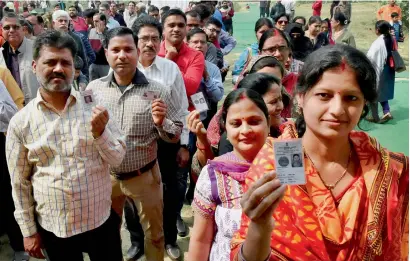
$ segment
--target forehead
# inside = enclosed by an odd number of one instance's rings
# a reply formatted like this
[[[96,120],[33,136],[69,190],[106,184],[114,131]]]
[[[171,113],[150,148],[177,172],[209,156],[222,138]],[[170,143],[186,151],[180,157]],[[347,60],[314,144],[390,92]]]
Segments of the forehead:
[[[254,117],[263,117],[264,115],[263,113],[255,103],[248,98],[247,97],[242,99],[241,99],[235,103],[232,104],[228,109],[227,116],[227,120],[231,120],[238,119]]]
[[[2,23],[3,25],[8,24],[20,24],[19,20],[16,18],[7,18],[3,19]]]
[[[207,28],[212,29],[219,29],[221,28],[213,24],[209,24],[208,23]]]
[[[191,37],[191,41],[200,40],[206,40],[206,35],[203,33],[197,33],[195,34]]]
[[[71,11],[75,11],[77,10],[73,7],[70,7],[69,10]]]
[[[344,70],[338,67],[325,71],[320,79],[313,87],[313,89],[317,89],[321,88],[334,91],[335,92],[354,92],[358,94],[362,92],[359,85],[357,81],[356,74],[349,66],[346,66]]]
[[[281,16],[283,17],[280,17],[278,21],[283,21],[283,20],[287,21],[288,20],[286,16]]]
[[[153,10],[148,13],[152,14],[157,14],[160,12],[157,10]]]
[[[158,29],[152,26],[144,26],[140,28],[139,33],[141,35],[150,35],[154,34],[158,36],[159,36],[159,32]]]
[[[64,16],[61,16],[56,18],[57,21],[64,20],[68,20],[68,18]]]
[[[165,24],[176,23],[180,24],[181,23],[185,24],[185,21],[183,17],[179,15],[170,15],[172,16],[168,16],[165,21]]]
[[[187,15],[187,22],[189,23],[198,22],[199,24],[200,18],[198,16],[194,17],[189,15]]]
[[[126,35],[116,36],[110,39],[108,44],[108,48],[112,48],[121,47],[121,48],[128,47],[136,47],[135,44],[133,37],[130,34]]]
[[[281,37],[282,36],[277,35],[269,38],[265,41],[263,48],[279,45],[277,46],[287,46],[286,40]]]
[[[73,56],[70,49],[66,48],[59,49],[59,48],[47,46],[45,45],[41,47],[39,54],[39,59],[48,60],[56,60],[54,59],[71,61],[73,62]]]

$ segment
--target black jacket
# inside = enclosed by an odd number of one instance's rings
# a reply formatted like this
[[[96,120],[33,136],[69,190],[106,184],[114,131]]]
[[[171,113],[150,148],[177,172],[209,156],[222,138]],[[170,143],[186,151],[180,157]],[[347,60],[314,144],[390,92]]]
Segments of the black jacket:
[[[279,2],[278,2],[271,8],[270,15],[270,16],[274,21],[276,17],[281,14],[286,14],[286,10],[284,6],[284,5]]]

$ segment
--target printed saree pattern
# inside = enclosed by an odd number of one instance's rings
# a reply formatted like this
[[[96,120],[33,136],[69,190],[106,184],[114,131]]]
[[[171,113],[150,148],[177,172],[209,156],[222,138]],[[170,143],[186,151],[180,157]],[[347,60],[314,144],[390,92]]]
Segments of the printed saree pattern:
[[[323,261],[386,260],[408,260],[408,158],[402,154],[390,152],[383,148],[373,139],[363,132],[354,131],[349,135],[360,164],[360,169],[350,187],[338,198],[334,198],[331,193],[324,185],[311,162],[305,157],[307,184],[303,186],[288,186],[284,198],[273,215],[275,222],[275,228],[271,237],[271,256],[269,260],[318,260]],[[244,191],[266,172],[275,169],[273,147],[274,139],[269,138],[267,142],[251,166],[244,185]],[[231,260],[238,260],[238,252],[245,239],[250,220],[244,213],[242,217],[241,227],[235,235],[231,244]],[[292,123],[288,123],[284,125],[283,135],[278,139],[288,139],[297,138],[296,129]]]

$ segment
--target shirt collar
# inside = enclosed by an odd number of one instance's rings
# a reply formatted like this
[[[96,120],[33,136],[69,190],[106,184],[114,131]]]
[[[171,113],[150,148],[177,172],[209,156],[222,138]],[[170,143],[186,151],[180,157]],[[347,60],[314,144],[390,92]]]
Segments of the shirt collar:
[[[135,73],[131,83],[136,85],[140,85],[149,84],[149,83],[144,74],[136,68],[136,73]],[[115,83],[114,72],[113,70],[111,73],[110,73],[105,77],[100,80],[109,84],[111,83]]]
[[[146,69],[150,68],[155,67],[158,69],[160,69],[161,65],[160,60],[161,59],[157,57],[159,56],[156,56],[150,66],[149,66],[145,68],[139,61],[138,63],[138,67],[141,71],[141,69]]]
[[[35,99],[34,100],[34,104],[37,109],[40,103],[46,104],[47,103],[42,97],[40,91],[40,87],[37,91],[37,95]],[[71,96],[72,98],[70,99],[75,99],[76,102],[80,97],[79,98],[80,93],[78,91],[77,92],[73,86],[71,86],[70,95],[68,99],[66,100],[69,100]]]
[[[17,54],[22,53],[25,48],[24,48],[26,41],[26,37],[23,37],[23,41],[22,42],[18,48],[15,53],[13,51],[13,49],[9,43],[9,52],[10,54]]]

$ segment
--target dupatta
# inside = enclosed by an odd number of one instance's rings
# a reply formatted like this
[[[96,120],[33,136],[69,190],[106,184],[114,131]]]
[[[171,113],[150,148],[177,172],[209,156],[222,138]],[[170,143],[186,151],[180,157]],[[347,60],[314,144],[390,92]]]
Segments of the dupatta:
[[[288,186],[283,199],[274,213],[275,225],[271,238],[271,255],[269,260],[310,260],[331,261],[408,260],[408,187],[409,183],[408,158],[400,153],[393,153],[383,148],[372,138],[363,132],[351,131],[350,139],[360,164],[360,170],[354,181],[340,197],[335,199],[323,184],[318,173],[305,156],[305,164],[307,179],[307,184],[303,186]],[[274,139],[269,139],[252,164],[245,182],[244,191],[266,172],[275,169],[273,155],[273,147]],[[238,260],[241,243],[245,240],[250,219],[243,213],[241,227],[234,237],[231,246],[231,260]],[[288,139],[297,138],[296,128],[291,122],[285,125],[281,139]]]

